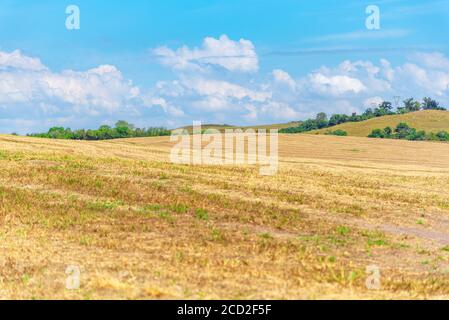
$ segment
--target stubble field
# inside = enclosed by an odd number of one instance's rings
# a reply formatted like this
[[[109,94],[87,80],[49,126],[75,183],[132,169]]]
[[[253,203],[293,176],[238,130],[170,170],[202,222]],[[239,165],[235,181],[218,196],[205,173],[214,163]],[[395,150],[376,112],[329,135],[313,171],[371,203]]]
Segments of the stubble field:
[[[57,141],[0,135],[0,298],[24,299],[193,299],[220,298],[224,299],[419,298],[449,298],[449,145],[442,143],[375,140],[364,138],[303,135],[280,136],[280,171],[275,176],[260,176],[256,166],[192,166],[169,163],[170,138],[148,138],[97,142]],[[66,289],[67,266],[77,266],[81,269],[79,290]],[[377,266],[381,273],[379,290],[366,288],[367,266]]]

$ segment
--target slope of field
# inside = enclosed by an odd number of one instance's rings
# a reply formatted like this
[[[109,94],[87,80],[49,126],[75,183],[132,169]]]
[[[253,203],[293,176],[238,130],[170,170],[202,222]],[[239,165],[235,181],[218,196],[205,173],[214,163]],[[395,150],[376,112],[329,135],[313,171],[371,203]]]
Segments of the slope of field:
[[[0,298],[73,298],[80,299],[113,298],[136,299],[195,298],[277,298],[281,299],[352,298],[449,298],[449,188],[449,145],[429,142],[417,142],[311,135],[286,135],[280,137],[280,170],[276,176],[261,176],[255,166],[193,166],[172,164],[168,160],[171,144],[168,137],[93,142],[79,141],[55,141],[0,135]],[[66,290],[66,267],[80,266],[80,290]],[[382,278],[378,291],[366,288],[367,266],[380,268]]]
[[[340,129],[346,131],[350,137],[351,136],[367,137],[374,129],[382,129],[388,126],[394,129],[399,123],[404,122],[410,126],[419,130],[424,130],[427,132],[434,132],[436,133],[443,130],[449,131],[449,111],[427,110],[426,111],[422,111],[405,114],[380,117],[367,120],[368,121],[346,123],[329,128],[308,132],[311,134],[323,134],[329,131],[332,131]]]

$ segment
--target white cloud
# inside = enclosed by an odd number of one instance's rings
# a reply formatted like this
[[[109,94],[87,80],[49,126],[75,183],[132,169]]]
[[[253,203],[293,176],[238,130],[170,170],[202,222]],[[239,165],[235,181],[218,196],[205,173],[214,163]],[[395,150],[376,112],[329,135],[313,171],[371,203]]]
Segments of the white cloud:
[[[419,52],[412,55],[411,58],[413,62],[421,64],[427,68],[443,70],[449,70],[449,59],[445,57],[442,53],[438,52],[427,53],[423,52]]]
[[[20,121],[12,122],[17,128],[13,130],[23,133],[28,131],[31,124],[41,127],[49,122],[44,119],[51,119],[55,123],[61,119],[70,119],[71,123],[85,126],[92,123],[92,119],[135,119],[139,120],[142,114],[148,113],[148,93],[142,93],[140,88],[136,86],[129,80],[125,79],[121,72],[113,65],[103,65],[84,71],[64,70],[60,72],[53,72],[36,58],[25,56],[18,50],[11,52],[0,52],[0,102],[1,108],[0,119],[20,119]],[[159,107],[167,117],[180,117],[184,115],[183,111],[167,101],[159,100],[149,105]],[[3,126],[7,128],[11,126]]]
[[[242,117],[248,120],[256,120],[258,113],[265,104],[271,103],[272,99],[272,92],[259,88],[251,88],[238,84],[218,79],[213,79],[202,76],[188,77],[184,76],[176,81],[171,82],[159,83],[158,87],[157,94],[168,100],[173,101],[174,104],[183,105],[187,113],[195,114],[197,110],[201,112],[201,117],[207,116],[215,118],[224,118],[224,115],[234,115],[234,117]],[[170,88],[172,88],[176,94],[172,96]],[[264,111],[261,112],[269,114]]]
[[[373,97],[370,97],[366,99],[365,99],[363,103],[364,107],[369,108],[373,108],[377,107],[384,101],[386,100],[381,97],[377,96]]]
[[[203,71],[209,66],[219,66],[229,71],[254,72],[258,70],[258,57],[256,53],[255,48],[251,41],[241,39],[237,41],[230,40],[226,35],[222,35],[217,39],[210,37],[205,38],[201,48],[195,48],[191,49],[186,46],[173,50],[167,47],[159,47],[153,50],[154,54],[159,57],[160,61],[165,65],[172,67],[177,70],[190,70]]]
[[[421,92],[424,89],[427,93],[424,95],[434,95],[441,96],[448,92],[449,86],[449,71],[439,70],[425,69],[425,68],[412,63],[405,63],[402,67],[398,67],[396,73],[399,79],[403,81],[403,84],[420,88]]]
[[[236,84],[225,81],[220,80],[199,78],[196,78],[185,81],[184,85],[189,88],[194,90],[198,95],[203,96],[212,96],[234,98],[240,100],[247,98],[254,101],[258,102],[262,102],[268,100],[271,96],[270,92],[259,91],[255,91]]]
[[[384,59],[381,59],[380,62],[382,67],[381,70],[382,74],[387,81],[392,82],[394,79],[395,74],[394,70],[391,66],[391,64],[388,60]]]
[[[349,93],[354,93],[356,94],[366,90],[366,88],[362,82],[358,79],[343,75],[327,76],[321,73],[317,73],[309,75],[309,80],[311,85],[313,89],[322,94],[341,95]]]
[[[132,99],[137,98],[140,94],[140,89],[132,85],[132,82],[124,80],[122,74],[113,66],[107,65],[103,65],[96,68],[88,70],[84,72],[78,72],[70,70],[66,70],[60,73],[56,73],[46,72],[40,76],[39,88],[35,88],[49,98],[55,98],[59,100],[73,105],[82,106],[87,106],[104,109],[109,112],[117,111],[123,104],[128,104]]]
[[[140,95],[139,89],[124,79],[121,73],[114,66],[103,65],[96,68],[81,72],[70,70],[65,70],[59,73],[52,72],[36,59],[24,56],[15,51],[12,54],[1,52],[2,65],[7,67],[0,71],[0,103],[11,105],[19,104],[32,106],[45,105],[46,112],[57,111],[62,108],[58,107],[47,108],[51,105],[69,105],[88,108],[92,112],[101,110],[111,112],[117,111],[121,106],[126,105],[133,99]]]
[[[247,113],[243,115],[243,118],[251,122],[256,121],[258,117],[257,107],[251,104],[248,104],[244,106],[247,111]]]
[[[274,69],[272,73],[274,78],[276,82],[281,83],[287,85],[290,89],[294,90],[296,87],[296,83],[294,79],[286,72],[280,69]]]
[[[275,101],[271,101],[266,104],[262,105],[261,110],[264,113],[275,119],[288,120],[293,121],[291,120],[296,120],[301,116],[300,113],[295,110],[286,103]]]
[[[221,96],[208,96],[203,99],[199,99],[199,100],[193,103],[193,106],[201,110],[206,111],[211,111],[215,112],[220,111],[228,111],[232,109],[234,107],[227,97]]]
[[[30,71],[42,71],[47,69],[41,62],[39,59],[26,56],[22,54],[20,50],[16,50],[10,53],[6,52],[0,52],[0,70],[13,69],[25,70]]]
[[[149,103],[150,107],[154,106],[158,106],[162,108],[165,112],[167,114],[170,116],[175,117],[181,117],[185,115],[184,111],[181,109],[169,103],[163,98],[158,97],[160,98],[155,98],[145,99],[143,100]]]
[[[373,64],[372,62],[368,61],[364,61],[360,60],[353,62],[346,60],[339,65],[338,68],[340,71],[346,74],[353,74],[362,70],[369,74],[374,75],[378,74],[379,73],[381,69]]]

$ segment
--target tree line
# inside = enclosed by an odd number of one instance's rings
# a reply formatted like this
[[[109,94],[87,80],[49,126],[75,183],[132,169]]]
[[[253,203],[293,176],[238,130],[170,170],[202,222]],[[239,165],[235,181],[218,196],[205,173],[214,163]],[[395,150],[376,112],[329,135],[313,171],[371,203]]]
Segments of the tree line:
[[[28,136],[33,137],[56,139],[79,140],[106,140],[122,138],[143,137],[163,136],[167,136],[171,134],[171,131],[165,128],[161,127],[137,128],[132,124],[122,120],[116,123],[114,127],[104,125],[95,130],[88,130],[82,129],[73,131],[69,128],[57,127],[52,127],[45,133],[38,133],[28,134]]]
[[[350,116],[343,114],[334,114],[329,119],[325,112],[318,113],[315,119],[309,119],[302,122],[299,126],[282,129],[278,132],[283,133],[300,133],[315,130],[331,127],[348,122],[361,122],[372,118],[390,115],[402,114],[424,110],[447,110],[440,106],[439,102],[429,97],[425,97],[422,102],[418,101],[413,98],[409,98],[403,101],[403,105],[395,110],[394,112],[392,103],[388,101],[383,102],[374,108],[369,108],[361,115],[354,113]]]
[[[418,130],[409,126],[407,123],[399,123],[394,129],[387,127],[383,129],[375,129],[367,136],[370,138],[395,139],[399,139],[415,141],[449,141],[449,133],[445,131],[441,131],[437,133],[432,132],[428,133],[423,130]]]

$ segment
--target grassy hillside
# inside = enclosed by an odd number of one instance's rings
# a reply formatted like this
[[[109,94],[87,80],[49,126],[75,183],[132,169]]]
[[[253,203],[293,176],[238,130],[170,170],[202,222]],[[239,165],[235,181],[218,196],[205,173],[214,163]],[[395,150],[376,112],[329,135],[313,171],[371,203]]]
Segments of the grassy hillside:
[[[264,129],[268,130],[273,129],[280,129],[292,127],[297,126],[301,123],[298,122],[288,122],[290,123],[276,124],[265,125],[247,126],[242,126],[244,127],[221,124],[223,125],[217,124],[203,124],[202,127],[203,130],[210,129],[216,129],[222,131],[223,131],[227,129],[244,129],[242,130],[251,129]],[[184,127],[179,128],[182,129],[186,129],[190,133],[193,131],[192,126],[186,126]]]
[[[367,137],[374,129],[382,129],[388,126],[394,128],[399,122],[405,122],[410,126],[419,130],[424,130],[427,132],[449,131],[449,111],[426,110],[424,111],[415,112],[399,115],[385,116],[371,119],[361,122],[356,122],[346,123],[329,128],[307,132],[310,134],[323,134],[329,131],[334,131],[340,129],[346,131],[350,137],[351,136]]]
[[[258,168],[251,166],[192,166],[172,164],[168,160],[172,145],[167,137],[131,139],[95,142],[40,139],[0,135],[0,234],[1,244],[0,267],[0,298],[94,299],[100,298],[145,299],[184,298],[189,299],[217,299],[418,298],[441,298],[449,296],[449,239],[449,193],[447,186],[449,175],[449,145],[443,144],[345,137],[302,135],[280,135],[280,170],[276,176],[260,176]],[[365,268],[371,265],[379,266],[382,276],[380,290],[367,290]],[[80,266],[80,289],[73,291],[65,289],[68,265]]]

